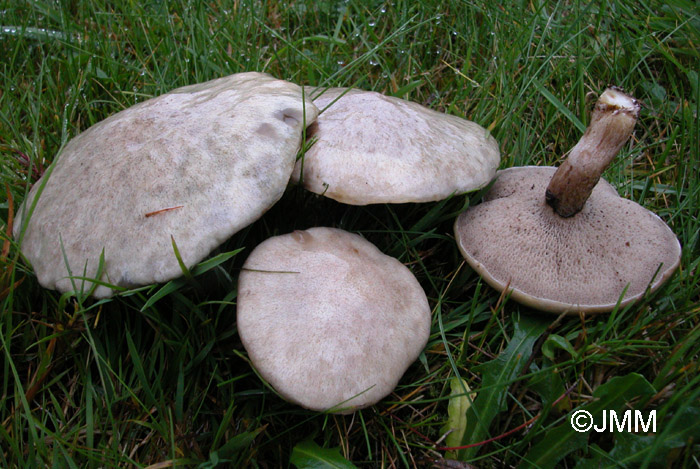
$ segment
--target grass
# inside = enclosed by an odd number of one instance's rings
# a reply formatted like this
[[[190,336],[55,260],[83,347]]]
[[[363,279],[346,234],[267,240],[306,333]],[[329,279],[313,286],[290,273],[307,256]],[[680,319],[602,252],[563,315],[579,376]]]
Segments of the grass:
[[[700,150],[698,142],[700,11],[694,1],[528,2],[408,1],[210,2],[59,2],[37,0],[5,3],[0,10],[0,226],[3,234],[0,261],[0,467],[145,467],[197,466],[302,467],[318,459],[363,467],[462,467],[448,461],[455,458],[480,467],[528,466],[551,467],[697,467],[700,413]],[[585,128],[593,98],[608,84],[620,85],[645,103],[633,140],[604,175],[623,195],[658,213],[677,234],[683,247],[681,266],[666,286],[642,302],[604,316],[557,317],[541,314],[501,297],[463,263],[450,232],[455,216],[479,195],[460,196],[439,203],[350,207],[292,188],[264,217],[226,242],[194,280],[144,287],[101,302],[42,289],[9,233],[14,211],[64,143],[83,129],[128,106],[174,88],[236,72],[259,70],[302,84],[359,87],[405,98],[488,126],[501,145],[502,166],[557,164]],[[333,226],[359,233],[412,268],[427,293],[433,310],[432,335],[423,355],[407,372],[396,391],[377,405],[345,417],[306,411],[280,400],[254,373],[236,333],[235,304],[237,272],[250,249],[270,236],[313,226]],[[567,420],[575,409],[656,410],[658,427],[655,433],[574,433]],[[460,450],[438,449],[448,420],[461,429],[447,438],[452,446],[488,442]],[[466,385],[477,395],[473,402],[466,398]]]

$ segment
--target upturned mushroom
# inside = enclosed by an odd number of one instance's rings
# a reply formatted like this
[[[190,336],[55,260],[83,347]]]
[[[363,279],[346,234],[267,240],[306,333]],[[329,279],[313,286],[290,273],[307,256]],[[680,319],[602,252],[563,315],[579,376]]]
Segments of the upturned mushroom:
[[[493,177],[500,162],[500,152],[497,143],[487,130],[475,123],[455,116],[441,113],[412,102],[374,92],[343,88],[317,89],[306,86],[305,91],[312,96],[317,107],[322,110],[315,124],[309,127],[307,136],[316,140],[296,165],[292,181],[301,182],[306,189],[346,204],[361,205],[383,203],[427,202],[441,200],[451,195],[473,191],[486,185]]]
[[[255,248],[246,261],[239,278],[237,313],[238,332],[251,361],[261,376],[285,399],[311,410],[347,413],[372,405],[392,391],[410,364],[415,361],[428,340],[431,318],[428,302],[420,285],[409,269],[397,260],[382,253],[375,246],[358,235],[331,228],[318,227],[270,238]]]
[[[20,210],[14,229],[14,235],[43,286],[64,292],[94,288],[94,297],[107,297],[113,294],[112,286],[128,288],[167,280],[180,276],[182,271],[173,247],[175,241],[184,264],[189,267],[201,260],[226,239],[258,218],[281,197],[288,183],[301,141],[303,126],[314,121],[318,111],[311,101],[304,103],[300,86],[259,73],[241,73],[178,89],[128,108],[94,125],[68,142],[57,157],[52,169],[34,185]]]
[[[513,299],[531,307],[550,312],[583,312],[596,313],[612,311],[618,303],[623,306],[660,287],[679,265],[681,250],[677,237],[658,216],[634,202],[622,198],[600,175],[630,136],[639,113],[639,102],[617,88],[609,88],[600,97],[595,106],[589,127],[561,167],[515,167],[498,172],[497,179],[480,204],[469,208],[458,217],[455,224],[455,235],[461,252],[469,264],[492,286],[500,291],[507,288]]]

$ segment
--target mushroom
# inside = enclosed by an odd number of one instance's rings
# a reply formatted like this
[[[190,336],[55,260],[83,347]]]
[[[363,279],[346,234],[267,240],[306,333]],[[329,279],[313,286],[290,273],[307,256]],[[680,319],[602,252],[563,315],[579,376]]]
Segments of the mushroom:
[[[308,129],[308,137],[317,139],[296,164],[292,181],[301,182],[306,189],[346,204],[361,205],[380,203],[428,202],[444,199],[452,194],[468,192],[485,186],[493,177],[500,162],[500,153],[497,143],[487,130],[477,124],[452,115],[440,113],[415,103],[373,92],[343,88],[317,89],[306,87],[306,93],[314,96],[314,103],[323,110],[315,124]]]
[[[550,312],[583,312],[596,313],[612,311],[618,303],[623,306],[660,287],[679,265],[681,249],[676,236],[659,217],[634,202],[622,198],[600,175],[631,134],[639,111],[638,102],[617,88],[609,88],[599,97],[588,128],[561,167],[516,167],[499,171],[496,181],[486,194],[483,203],[469,208],[458,217],[455,224],[455,235],[461,252],[467,261],[491,286],[500,291],[508,289],[513,299],[531,307]]]
[[[193,266],[233,234],[257,219],[282,196],[292,172],[304,125],[315,121],[318,111],[312,103],[303,101],[300,86],[259,73],[241,73],[178,89],[128,108],[94,125],[68,142],[58,156],[52,168],[33,187],[20,210],[13,233],[43,286],[65,292],[96,287],[92,295],[99,298],[114,294],[111,286],[132,287],[169,280],[183,274],[174,249],[175,244],[185,266]],[[100,282],[79,279],[96,279]]]
[[[311,410],[347,413],[372,405],[392,391],[405,371],[426,345],[430,331],[431,313],[425,294],[411,271],[397,260],[382,253],[375,246],[358,235],[337,229],[319,227],[270,238],[256,247],[245,262],[238,284],[237,325],[240,337],[252,363],[263,378],[285,399]]]

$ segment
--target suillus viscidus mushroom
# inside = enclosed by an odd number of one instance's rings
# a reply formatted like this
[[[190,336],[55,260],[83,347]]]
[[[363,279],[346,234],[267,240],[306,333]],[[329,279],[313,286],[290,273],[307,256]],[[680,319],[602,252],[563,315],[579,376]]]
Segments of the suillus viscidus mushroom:
[[[40,283],[45,287],[65,292],[83,289],[88,292],[94,284],[79,277],[95,278],[110,285],[128,288],[172,279],[183,274],[172,245],[174,239],[184,265],[191,267],[233,234],[257,219],[281,197],[288,183],[301,141],[303,127],[314,121],[319,110],[309,101],[304,102],[300,86],[259,73],[241,73],[178,89],[128,108],[92,126],[68,142],[57,157],[51,171],[35,184],[20,209],[14,228],[14,237],[21,240],[21,250],[33,267]],[[113,295],[113,289],[100,283],[92,293],[98,298]],[[101,255],[104,263],[98,273]]]
[[[270,238],[255,248],[246,260],[239,278],[237,306],[237,324],[239,335],[252,363],[261,376],[286,400],[312,410],[348,413],[374,404],[392,391],[410,364],[415,361],[427,342],[430,330],[431,314],[425,293],[409,269],[397,260],[384,254],[361,236],[337,229],[318,227]]]
[[[514,300],[543,311],[576,313],[581,312],[597,313],[611,311],[618,303],[623,306],[658,288],[669,278],[679,264],[681,251],[679,241],[671,230],[658,216],[632,201],[622,198],[600,175],[630,136],[639,112],[638,102],[617,88],[609,88],[597,100],[588,129],[560,167],[516,167],[499,171],[495,182],[481,203],[460,214],[455,223],[455,235],[460,250],[471,267],[500,292],[507,287]]]
[[[346,204],[361,205],[385,203],[426,202],[441,200],[453,194],[465,193],[483,187],[493,178],[500,162],[500,152],[497,143],[487,130],[475,123],[455,116],[441,113],[416,103],[374,92],[343,88],[317,89],[305,86],[306,93],[312,96],[317,107],[322,110],[317,120],[307,131],[308,138],[316,140],[295,166],[292,182],[301,182],[306,189]]]

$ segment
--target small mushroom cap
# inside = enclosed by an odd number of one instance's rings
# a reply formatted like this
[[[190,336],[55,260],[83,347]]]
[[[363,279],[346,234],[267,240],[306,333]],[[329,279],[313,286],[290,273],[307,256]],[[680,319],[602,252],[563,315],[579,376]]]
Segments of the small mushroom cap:
[[[409,270],[397,260],[384,254],[360,236],[333,228],[314,228],[268,239],[257,247],[246,261],[239,279],[237,321],[239,334],[253,364],[261,375],[287,400],[312,410],[346,413],[374,404],[393,390],[404,372],[425,347],[429,336],[431,317],[429,305],[421,286]]]
[[[15,238],[19,238],[27,211],[41,191],[21,242],[21,248],[43,286],[65,292],[75,290],[68,275],[97,277],[100,255],[104,250],[104,263],[101,280],[117,286],[130,287],[164,281],[180,276],[182,272],[173,249],[171,235],[186,266],[192,266],[237,231],[253,222],[282,196],[288,182],[301,141],[303,125],[313,122],[318,111],[311,102],[304,104],[300,86],[258,73],[242,73],[178,89],[128,108],[94,125],[68,142],[58,156],[51,173],[35,184],[21,209],[14,231]],[[114,292],[111,288],[101,285],[94,292],[95,297],[108,297]],[[87,281],[86,292],[93,285]],[[79,289],[82,280],[75,280]]]
[[[500,152],[497,143],[487,130],[477,124],[458,117],[437,112],[416,103],[372,92],[342,88],[331,88],[324,91],[306,87],[306,93],[316,97],[313,101],[322,112],[316,123],[309,128],[307,135],[318,139],[297,163],[292,180],[297,182],[301,179],[305,188],[343,203],[357,205],[381,203],[425,202],[441,200],[453,194],[472,191],[486,185],[493,177],[500,162]]]
[[[620,197],[610,184],[601,178],[582,210],[571,218],[558,216],[545,202],[543,194],[556,168],[550,167],[517,167],[499,171],[495,182],[481,204],[471,207],[459,216],[455,224],[455,233],[459,248],[469,264],[493,287],[500,291],[508,286],[512,299],[534,308],[555,313],[580,311],[594,313],[612,311],[624,291],[622,305],[639,299],[649,286],[654,290],[670,277],[680,262],[681,247],[675,235],[659,217],[636,203]]]

